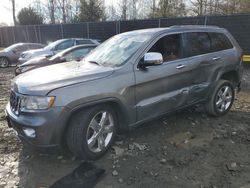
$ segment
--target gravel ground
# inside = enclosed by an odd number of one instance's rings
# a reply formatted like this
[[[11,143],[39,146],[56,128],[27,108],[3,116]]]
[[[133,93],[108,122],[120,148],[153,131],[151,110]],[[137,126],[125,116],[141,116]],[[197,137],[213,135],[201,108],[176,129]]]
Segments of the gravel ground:
[[[202,109],[190,109],[173,114],[145,124],[128,133],[119,136],[112,150],[101,159],[93,164],[106,170],[105,174],[96,185],[97,188],[130,187],[168,187],[227,188],[250,187],[250,97],[250,67],[245,67],[243,90],[236,96],[236,100],[231,111],[225,116],[218,118],[212,118],[203,113]],[[39,153],[22,144],[17,138],[13,130],[7,127],[4,117],[4,109],[9,97],[9,88],[14,68],[8,68],[6,69],[0,69],[0,187],[48,187],[62,177],[68,174],[82,163],[68,154],[63,155],[59,153],[51,154]]]

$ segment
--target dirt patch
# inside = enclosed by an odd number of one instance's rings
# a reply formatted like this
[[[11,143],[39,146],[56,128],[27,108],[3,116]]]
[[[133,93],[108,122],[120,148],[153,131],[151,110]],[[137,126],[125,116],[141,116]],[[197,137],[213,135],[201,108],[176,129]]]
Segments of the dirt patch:
[[[249,187],[250,163],[250,92],[249,88],[250,84],[250,69],[246,66],[242,92],[237,95],[236,100],[232,109],[228,114],[220,118],[212,118],[208,116],[200,109],[196,110],[190,109],[173,114],[145,124],[128,133],[118,137],[113,149],[101,159],[93,164],[99,167],[106,170],[105,176],[96,184],[96,188],[129,187],[208,187],[215,187],[220,188],[227,187]],[[13,130],[9,128],[4,120],[4,109],[9,97],[10,80],[13,76],[14,67],[6,69],[0,69],[0,187],[48,187],[77,168],[82,162],[69,155],[53,154],[43,154],[36,152],[25,146],[17,139]]]

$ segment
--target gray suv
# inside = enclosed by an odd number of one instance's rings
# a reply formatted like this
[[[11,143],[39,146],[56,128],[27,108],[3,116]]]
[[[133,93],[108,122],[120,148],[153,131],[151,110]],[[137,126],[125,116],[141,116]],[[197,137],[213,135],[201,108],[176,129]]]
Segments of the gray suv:
[[[15,78],[12,83],[10,101],[6,108],[6,112],[8,124],[16,130],[20,138],[35,146],[48,147],[66,146],[75,156],[84,159],[95,160],[102,156],[110,147],[118,131],[127,129],[167,113],[182,109],[195,104],[204,104],[207,113],[217,117],[229,112],[234,100],[235,89],[239,88],[242,74],[242,68],[241,64],[242,50],[230,33],[226,30],[218,27],[206,26],[173,26],[168,28],[160,28],[140,30],[119,34],[109,39],[94,50],[82,61],[74,63],[64,63],[37,69],[23,74]]]

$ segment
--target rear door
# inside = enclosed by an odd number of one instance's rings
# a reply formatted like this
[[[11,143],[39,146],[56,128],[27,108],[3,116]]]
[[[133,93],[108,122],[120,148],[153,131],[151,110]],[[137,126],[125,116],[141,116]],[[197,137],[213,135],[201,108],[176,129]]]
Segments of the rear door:
[[[157,52],[163,54],[164,63],[161,65],[148,67],[146,70],[135,68],[136,90],[136,99],[137,119],[138,121],[148,119],[168,111],[171,111],[186,104],[188,97],[188,91],[193,82],[194,76],[192,73],[192,67],[183,57],[182,42],[183,44],[182,33],[172,34],[161,37],[157,42],[155,42],[148,52]]]
[[[191,89],[190,87],[188,103],[191,104],[198,102],[205,99],[205,97],[209,90],[210,85],[212,81],[214,71],[217,71],[220,67],[223,68],[223,63],[222,58],[219,54],[211,53],[212,46],[212,42],[210,37],[207,32],[188,32],[184,34],[184,56],[186,57],[186,61],[193,67],[192,74],[196,76],[193,77],[193,83]]]
[[[238,67],[240,60],[241,62],[241,55],[240,51],[236,50],[235,49],[231,42],[228,38],[224,33],[209,33],[210,37],[212,41],[212,45],[211,52],[213,53],[213,57],[215,57],[224,63],[224,70],[225,72],[233,70],[237,70],[237,65]]]

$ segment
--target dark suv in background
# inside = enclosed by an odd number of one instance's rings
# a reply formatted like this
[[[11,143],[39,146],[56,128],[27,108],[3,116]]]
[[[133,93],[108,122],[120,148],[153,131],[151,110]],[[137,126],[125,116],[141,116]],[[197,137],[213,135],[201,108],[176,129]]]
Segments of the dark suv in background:
[[[102,156],[111,145],[118,130],[123,130],[165,114],[197,104],[203,104],[208,114],[215,116],[221,116],[229,111],[234,101],[235,89],[240,87],[242,72],[241,60],[242,51],[238,44],[228,31],[219,27],[205,26],[175,26],[167,28],[160,28],[140,30],[120,34],[111,38],[94,49],[83,61],[75,63],[64,63],[37,69],[23,74],[15,78],[12,83],[10,101],[6,108],[8,124],[16,130],[20,138],[35,146],[46,147],[56,147],[66,143],[70,151],[79,158],[95,160]]]

